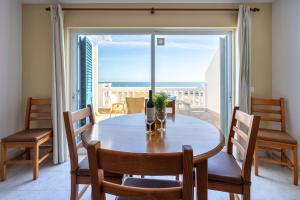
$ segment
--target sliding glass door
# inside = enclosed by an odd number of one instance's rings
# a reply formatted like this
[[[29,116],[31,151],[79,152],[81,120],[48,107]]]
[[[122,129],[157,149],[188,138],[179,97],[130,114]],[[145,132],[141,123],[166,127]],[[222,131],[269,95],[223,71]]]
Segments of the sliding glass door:
[[[98,66],[99,74],[97,88],[98,86],[98,92],[99,112],[103,115],[98,115],[100,120],[108,117],[117,116],[126,113],[126,97],[144,97],[148,96],[148,91],[151,87],[151,35],[107,35],[106,37],[111,39],[109,41],[101,42],[98,47],[99,51],[98,56]],[[110,108],[109,114],[106,112],[107,108]]]
[[[177,113],[179,113],[202,119],[207,121],[227,131],[227,126],[229,118],[231,107],[230,95],[231,91],[231,77],[229,48],[230,35],[222,33],[185,34],[179,34],[170,33],[166,34],[155,34],[155,90],[158,92],[165,92],[176,100]]]
[[[71,64],[73,73],[73,106],[74,110],[84,106],[88,103],[93,103],[100,120],[126,113],[125,97],[146,97],[150,88],[156,92],[166,92],[171,98],[176,99],[176,112],[205,120],[227,131],[232,107],[232,37],[232,33],[228,31],[170,30],[93,30],[77,31],[72,32],[72,42],[71,46],[72,54]],[[83,49],[80,41],[84,41],[87,46]]]

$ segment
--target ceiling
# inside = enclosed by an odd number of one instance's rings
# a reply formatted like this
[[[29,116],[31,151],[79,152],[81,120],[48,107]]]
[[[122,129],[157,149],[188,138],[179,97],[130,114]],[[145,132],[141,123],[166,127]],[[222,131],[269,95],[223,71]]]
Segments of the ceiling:
[[[272,2],[276,0],[21,0],[22,3],[58,3],[56,2],[63,3],[241,3],[245,2],[250,3],[259,3]]]

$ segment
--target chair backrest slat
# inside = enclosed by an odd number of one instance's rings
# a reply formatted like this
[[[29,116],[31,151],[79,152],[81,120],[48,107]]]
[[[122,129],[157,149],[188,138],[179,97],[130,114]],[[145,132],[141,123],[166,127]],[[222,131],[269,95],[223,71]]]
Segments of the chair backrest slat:
[[[92,199],[100,199],[101,192],[106,192],[114,195],[128,197],[142,197],[146,199],[170,199],[174,197],[179,199],[188,200],[192,199],[193,189],[193,152],[191,146],[183,146],[183,152],[173,153],[134,153],[114,151],[100,148],[100,142],[91,141],[88,147],[88,154],[92,185]],[[166,175],[183,174],[183,183],[182,187],[164,188],[142,188],[130,187],[122,185],[118,185],[104,181],[103,170],[124,174],[145,175],[157,176]]]
[[[281,114],[281,111],[280,110],[266,109],[260,109],[253,107],[252,110],[252,112],[263,113],[277,114]]]
[[[37,117],[30,117],[30,121],[38,121],[49,120],[53,119],[49,116],[39,116]]]
[[[72,113],[72,122],[74,123],[79,121],[88,117],[90,117],[92,121],[94,121],[94,117],[91,116],[91,108],[90,110],[91,105],[90,105],[86,108],[84,108],[79,110]]]
[[[48,128],[52,127],[52,123],[51,108],[51,99],[49,98],[41,98],[37,99],[30,97],[29,97],[27,101],[26,111],[25,118],[25,129],[30,129],[32,125],[31,122],[34,121],[49,121]],[[42,127],[45,128],[47,127]]]
[[[37,99],[31,98],[31,104],[34,105],[51,105],[51,99],[47,98],[44,98],[40,99],[42,98]]]
[[[42,108],[44,109],[31,109],[31,113],[51,113],[51,109],[47,108],[49,109],[46,108]]]
[[[95,123],[95,120],[94,113],[92,105],[88,105],[87,108],[84,108],[74,112],[63,112],[66,131],[67,139],[69,150],[71,165],[71,171],[73,171],[77,170],[78,166],[78,154],[77,149],[82,146],[85,146],[84,142],[82,141],[78,143],[76,141],[76,137],[80,135],[80,134],[88,131],[92,128]],[[86,124],[81,124],[82,120],[86,120],[84,119],[88,118],[90,122],[86,122]],[[75,129],[74,125],[79,127]]]
[[[253,96],[251,101],[253,105],[269,105],[280,106],[281,104],[281,103],[280,99],[269,99],[255,98]]]
[[[182,153],[166,154],[162,154],[158,155],[154,153],[155,154],[144,154],[120,152],[112,151],[103,149],[99,149],[100,152],[98,152],[99,156],[98,162],[100,168],[104,170],[108,170],[112,172],[118,173],[131,174],[154,175],[172,175],[181,173],[183,171],[182,164]],[[168,165],[162,165],[164,164],[156,165],[159,163],[168,163]]]
[[[235,126],[233,128],[234,132],[238,134],[243,140],[247,142],[248,140],[249,139],[247,134],[239,128]]]
[[[82,126],[75,130],[73,135],[76,137],[77,136],[86,131],[91,129],[94,123],[90,123],[86,124]]]
[[[250,126],[252,121],[251,117],[250,117],[245,113],[238,110],[237,111],[235,117],[236,120],[242,123],[246,126],[248,127]]]
[[[250,182],[251,176],[251,168],[253,157],[258,130],[260,121],[260,117],[258,116],[250,115],[246,113],[239,111],[239,107],[235,107],[232,116],[232,120],[230,130],[227,147],[227,153],[232,154],[233,145],[235,145],[243,156],[244,160],[243,159],[242,170],[242,174],[244,181],[249,182]],[[235,139],[236,134],[242,138],[244,140],[239,140]]]
[[[267,117],[261,116],[261,120],[263,121],[276,122],[280,122],[281,124],[282,120],[281,118]]]
[[[239,143],[236,139],[232,138],[231,139],[231,143],[235,145],[236,145],[236,146],[240,152],[241,152],[243,156],[246,155],[246,151],[240,142]]]
[[[284,98],[276,99],[265,99],[252,97],[251,100],[251,113],[255,115],[261,116],[261,121],[279,123],[281,131],[285,131],[286,130],[285,119],[285,105]]]

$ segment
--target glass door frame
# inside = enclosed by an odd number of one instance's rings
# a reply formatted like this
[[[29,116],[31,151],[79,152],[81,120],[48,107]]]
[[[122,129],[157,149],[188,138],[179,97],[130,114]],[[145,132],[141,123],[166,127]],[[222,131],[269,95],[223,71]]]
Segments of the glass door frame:
[[[78,59],[77,39],[79,35],[151,35],[151,67],[150,71],[151,75],[151,88],[155,93],[155,47],[156,49],[155,36],[158,35],[225,35],[227,39],[227,44],[225,48],[227,59],[225,59],[225,66],[227,67],[226,71],[225,78],[228,81],[226,89],[227,97],[228,108],[223,110],[227,112],[226,119],[230,118],[232,109],[235,103],[234,90],[235,92],[235,81],[234,79],[236,71],[234,67],[235,65],[235,29],[233,28],[204,29],[202,28],[145,28],[92,28],[88,29],[74,28],[69,28],[70,34],[70,70],[71,76],[70,81],[71,93],[71,98],[77,97],[74,93],[74,86],[76,87],[77,84],[73,77],[77,76],[77,69],[72,66],[78,66]],[[72,109],[73,107],[73,101],[74,100],[70,99]],[[227,119],[225,123],[229,124],[230,123]],[[220,88],[223,88],[222,84]],[[222,103],[220,101],[220,106]],[[222,96],[220,99],[222,100]]]

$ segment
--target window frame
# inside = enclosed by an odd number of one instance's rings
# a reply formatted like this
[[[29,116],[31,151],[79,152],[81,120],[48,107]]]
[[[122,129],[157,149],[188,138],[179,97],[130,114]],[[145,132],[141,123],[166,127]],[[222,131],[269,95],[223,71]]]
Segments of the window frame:
[[[231,123],[227,120],[230,119],[231,111],[235,102],[236,81],[235,78],[238,71],[235,67],[235,32],[236,32],[235,28],[213,28],[209,29],[199,28],[111,28],[69,28],[70,40],[70,56],[69,65],[71,77],[70,78],[70,84],[71,98],[75,97],[73,88],[78,87],[72,77],[78,76],[77,68],[73,66],[78,66],[78,58],[77,39],[79,35],[151,35],[151,67],[150,71],[151,75],[151,89],[155,92],[155,50],[156,45],[155,40],[155,35],[225,35],[228,39],[226,50],[227,54],[226,67],[227,65],[226,73],[228,84],[226,90],[227,95],[224,96],[229,99],[227,99],[228,107],[224,110],[228,111],[226,118],[227,119],[225,123]],[[71,106],[73,109],[73,102],[70,98]]]

